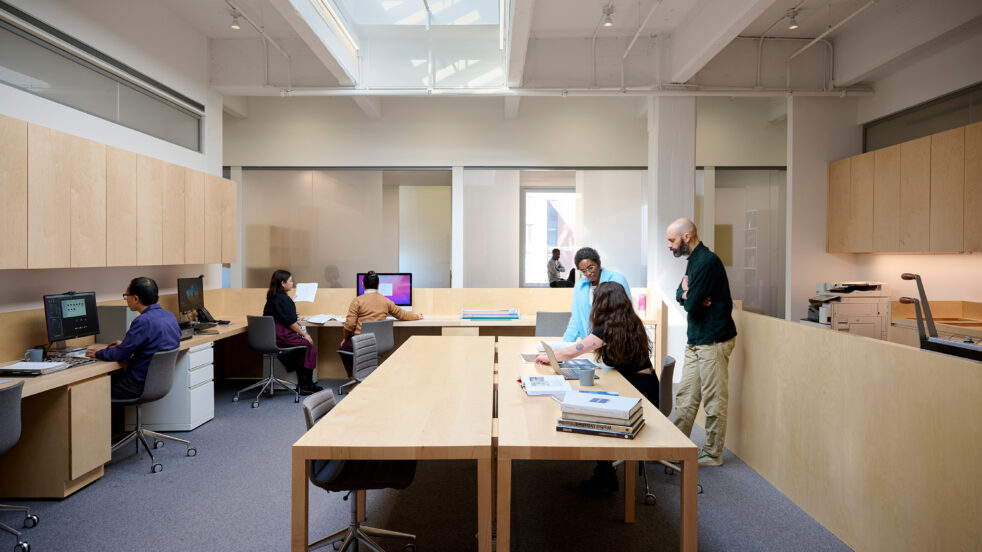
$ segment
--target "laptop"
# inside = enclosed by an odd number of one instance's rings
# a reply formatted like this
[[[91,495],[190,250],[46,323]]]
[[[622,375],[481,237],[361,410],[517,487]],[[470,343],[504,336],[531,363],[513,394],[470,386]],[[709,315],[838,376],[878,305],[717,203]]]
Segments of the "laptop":
[[[554,351],[550,345],[543,341],[542,344],[545,352],[549,359],[551,367],[557,375],[561,375],[567,380],[574,380],[579,378],[579,368],[598,368],[596,364],[587,359],[579,358],[563,362],[562,367],[557,360]],[[594,379],[599,379],[599,374],[595,374]]]
[[[0,367],[0,375],[21,376],[35,376],[42,375],[63,370],[69,367],[69,364],[65,362],[47,361],[39,362],[29,362],[23,361],[13,363]]]

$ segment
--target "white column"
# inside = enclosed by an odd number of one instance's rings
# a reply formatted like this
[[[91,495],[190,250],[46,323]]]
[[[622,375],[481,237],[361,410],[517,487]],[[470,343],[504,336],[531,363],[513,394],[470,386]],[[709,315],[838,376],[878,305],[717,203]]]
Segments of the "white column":
[[[464,220],[463,182],[464,170],[462,166],[452,166],[451,212],[451,288],[462,288],[464,273],[464,237],[463,232]]]

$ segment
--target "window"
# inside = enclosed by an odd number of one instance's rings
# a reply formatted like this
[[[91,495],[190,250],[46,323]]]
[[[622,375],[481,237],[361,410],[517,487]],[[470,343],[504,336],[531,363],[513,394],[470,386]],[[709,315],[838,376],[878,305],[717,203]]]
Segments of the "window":
[[[549,282],[547,272],[546,263],[550,259],[554,248],[560,249],[560,262],[565,270],[566,276],[573,267],[573,257],[575,253],[575,241],[574,236],[576,205],[574,189],[560,189],[552,188],[547,190],[537,189],[525,189],[523,193],[524,212],[523,227],[524,226],[522,283],[523,287],[548,286]]]
[[[977,122],[982,121],[982,83],[980,83],[869,123],[864,125],[864,153]]]

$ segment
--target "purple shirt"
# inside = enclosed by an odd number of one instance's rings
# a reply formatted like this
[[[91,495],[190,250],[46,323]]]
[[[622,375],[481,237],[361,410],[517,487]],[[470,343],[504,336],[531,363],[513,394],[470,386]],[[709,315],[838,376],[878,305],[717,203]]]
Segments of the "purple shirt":
[[[154,353],[178,348],[180,341],[180,330],[176,318],[172,313],[161,308],[159,304],[152,304],[133,320],[121,343],[115,347],[100,350],[95,353],[97,359],[108,361],[127,362],[130,375],[137,381],[144,382],[150,361]]]

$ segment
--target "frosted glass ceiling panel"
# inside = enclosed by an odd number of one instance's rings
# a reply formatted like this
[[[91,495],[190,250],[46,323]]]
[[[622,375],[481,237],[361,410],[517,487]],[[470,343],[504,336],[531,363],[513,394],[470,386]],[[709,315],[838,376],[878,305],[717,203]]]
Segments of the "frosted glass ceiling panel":
[[[346,19],[356,25],[426,25],[427,17],[426,6],[423,0],[333,0],[343,13]],[[499,20],[499,0],[427,0],[432,14],[431,25],[497,25]]]

